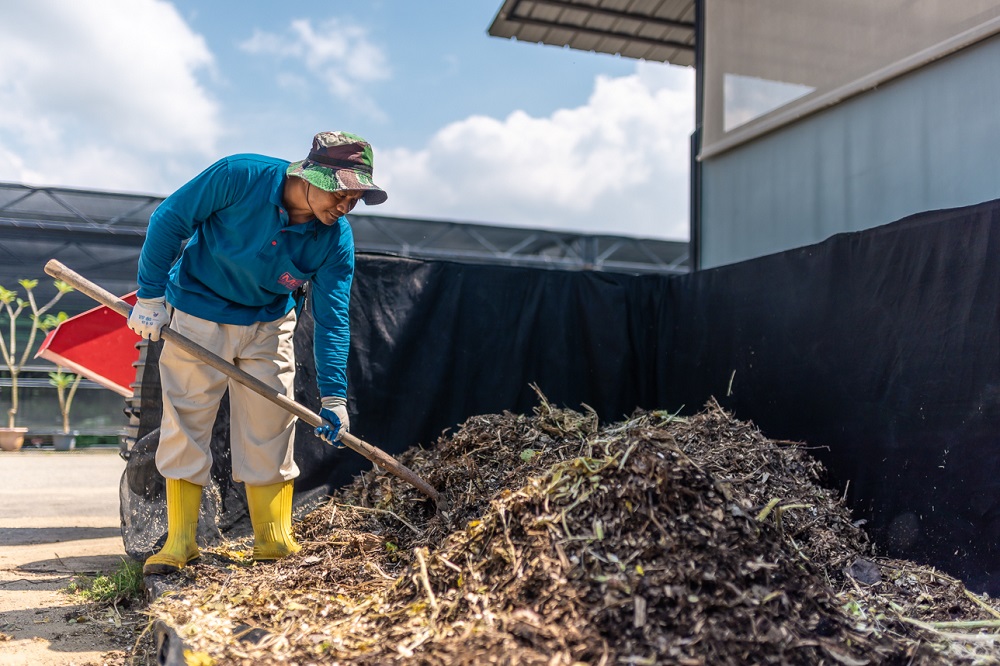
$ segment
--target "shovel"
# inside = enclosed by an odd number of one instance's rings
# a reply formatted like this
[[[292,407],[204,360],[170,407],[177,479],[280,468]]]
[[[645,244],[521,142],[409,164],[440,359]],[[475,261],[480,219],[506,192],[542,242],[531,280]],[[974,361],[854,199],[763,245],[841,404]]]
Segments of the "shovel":
[[[266,384],[181,334],[164,326],[161,330],[161,336],[170,343],[175,344],[188,353],[280,406],[311,426],[318,427],[324,425],[324,420],[317,414],[299,403],[276,391]],[[342,432],[339,441],[348,447],[417,489],[435,502],[439,509],[443,508],[441,495],[417,474],[380,449],[346,432]],[[53,258],[46,263],[45,272],[51,276],[67,283],[88,296],[127,318],[131,312],[130,305],[67,267]]]

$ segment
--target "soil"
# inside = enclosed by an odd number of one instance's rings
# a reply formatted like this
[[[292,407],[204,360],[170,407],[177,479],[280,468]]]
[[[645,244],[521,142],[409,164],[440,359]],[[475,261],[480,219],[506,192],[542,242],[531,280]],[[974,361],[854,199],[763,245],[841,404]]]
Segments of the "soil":
[[[126,617],[109,607],[95,614],[94,606],[65,591],[73,580],[117,570],[125,554],[120,531],[118,504],[118,483],[125,464],[115,450],[86,450],[61,452],[32,450],[0,453],[0,503],[5,508],[0,518],[0,665],[79,666],[103,665],[122,653],[123,643],[139,633],[134,625],[140,619]]]
[[[541,396],[534,416],[504,414],[475,417],[430,449],[412,448],[399,459],[439,491],[445,501],[436,507],[406,484],[377,470],[368,471],[294,525],[303,552],[270,564],[250,561],[247,540],[202,549],[202,559],[164,581],[171,593],[130,612],[79,603],[61,592],[76,573],[112,570],[123,546],[117,536],[117,474],[109,475],[101,491],[73,486],[96,478],[77,464],[66,472],[74,482],[48,483],[48,463],[12,472],[6,462],[25,462],[22,456],[0,456],[0,489],[14,517],[0,522],[0,640],[0,664],[136,666],[155,663],[148,617],[162,621],[158,633],[176,663],[252,666],[272,664],[573,664],[666,664],[737,666],[748,664],[961,666],[1000,662],[1000,611],[994,600],[972,594],[957,580],[928,566],[881,557],[835,492],[821,484],[825,472],[801,444],[768,440],[752,424],[736,420],[712,402],[694,418],[678,418],[665,412],[637,412],[625,422],[600,426],[595,415],[554,408]],[[64,497],[64,506],[43,516],[18,513],[44,510],[41,498]],[[89,514],[80,505],[99,493],[111,506]]]
[[[196,663],[248,666],[271,664],[536,664],[548,666],[632,664],[739,666],[750,664],[955,666],[1000,663],[1000,612],[990,600],[973,595],[960,582],[932,568],[879,556],[844,505],[840,494],[821,485],[825,470],[800,444],[768,440],[751,424],[733,419],[713,402],[693,418],[677,418],[664,412],[638,412],[626,422],[599,426],[596,415],[555,408],[543,399],[534,417],[509,414],[476,416],[428,450],[410,449],[399,459],[439,491],[446,502],[436,510],[412,488],[378,471],[367,472],[295,526],[303,552],[273,563],[235,562],[231,556],[243,548],[212,552],[174,577],[179,588],[152,603],[148,612],[171,628]]]

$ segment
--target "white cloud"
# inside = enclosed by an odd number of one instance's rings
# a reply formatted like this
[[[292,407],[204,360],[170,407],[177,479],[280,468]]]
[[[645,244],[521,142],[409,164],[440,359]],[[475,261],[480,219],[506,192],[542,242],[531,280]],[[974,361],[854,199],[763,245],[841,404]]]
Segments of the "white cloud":
[[[199,82],[198,75],[215,73],[215,62],[202,37],[191,30],[171,4],[162,0],[34,0],[5,4],[0,21],[0,180],[166,194],[216,157],[231,137],[223,132],[220,106]],[[420,148],[376,146],[376,180],[389,190],[389,203],[366,212],[664,238],[686,238],[688,223],[688,142],[693,123],[693,71],[639,62],[633,74],[617,78],[598,77],[587,103],[539,117],[520,111],[504,117],[473,116],[444,125]],[[312,23],[299,19],[278,34],[259,32],[241,46],[246,51],[275,56],[283,65],[274,73],[285,91],[315,91],[320,80],[324,89],[375,106],[364,90],[390,75],[386,57],[362,28],[336,21]],[[242,136],[236,151],[250,149]]]
[[[390,193],[388,203],[366,212],[617,234],[627,227],[629,235],[677,239],[688,237],[689,138],[693,128],[694,72],[670,66],[639,63],[634,74],[618,78],[599,76],[585,106],[560,110],[546,117],[533,117],[518,110],[502,120],[476,115],[443,127],[421,150],[392,149],[376,151],[376,181]]]
[[[348,104],[359,110],[384,119],[385,114],[366,91],[366,86],[374,82],[387,79],[391,74],[387,58],[381,49],[371,41],[365,28],[335,19],[326,20],[315,29],[309,19],[292,20],[285,33],[279,34],[256,30],[251,38],[240,44],[241,49],[250,54],[269,55],[292,60],[295,66],[312,75],[332,97]],[[286,86],[293,81],[301,80],[293,74],[283,72],[278,75],[279,85]]]
[[[214,151],[221,132],[217,104],[197,81],[196,72],[213,67],[213,57],[201,37],[191,31],[170,3],[159,0],[36,0],[5,4],[0,29],[0,179],[45,184],[144,190],[167,182],[157,162],[167,156],[208,155]]]

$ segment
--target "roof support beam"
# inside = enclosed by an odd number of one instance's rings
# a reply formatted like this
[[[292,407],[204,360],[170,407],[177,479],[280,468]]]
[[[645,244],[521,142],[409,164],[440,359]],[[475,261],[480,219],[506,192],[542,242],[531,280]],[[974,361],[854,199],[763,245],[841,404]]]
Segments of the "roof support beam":
[[[621,270],[638,273],[685,273],[686,242],[540,230],[357,214],[352,217],[357,252],[383,252],[422,259],[445,259],[485,263],[569,269]],[[119,294],[134,289],[134,264],[146,236],[148,217],[162,199],[157,197],[51,187],[39,188],[0,181],[0,282],[29,275],[42,263],[37,257],[49,258],[56,255],[70,263],[92,265],[108,264],[96,273],[113,276]],[[593,246],[598,265],[584,265],[581,247]],[[130,261],[133,265],[131,273],[126,269]],[[86,302],[76,304],[86,310]]]
[[[627,42],[644,44],[657,47],[667,47],[694,52],[694,45],[681,42],[646,37],[624,33],[612,32],[567,24],[557,24],[545,21],[515,16],[507,16],[505,20],[522,24],[557,30],[561,29],[579,33],[592,35],[598,37],[623,40]]]
[[[695,30],[695,23],[691,22],[661,18],[647,15],[580,4],[563,0],[531,0],[533,4],[547,7],[578,11],[584,11],[592,14],[609,18],[639,21],[645,24],[658,27],[691,30]],[[510,15],[505,18],[509,20],[519,20],[522,18],[516,15],[517,9],[523,0],[519,0]]]

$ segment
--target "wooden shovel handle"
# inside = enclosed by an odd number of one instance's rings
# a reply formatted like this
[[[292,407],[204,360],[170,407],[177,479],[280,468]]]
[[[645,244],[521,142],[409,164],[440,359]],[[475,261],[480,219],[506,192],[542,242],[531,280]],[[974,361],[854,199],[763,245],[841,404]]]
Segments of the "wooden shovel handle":
[[[317,414],[299,403],[278,392],[260,380],[232,364],[183,335],[165,326],[161,330],[161,336],[166,340],[280,406],[311,426],[318,427],[324,424],[324,420]],[[382,450],[348,433],[343,431],[339,440],[343,444],[417,489],[437,503],[441,501],[439,493],[418,475]],[[53,258],[45,264],[45,273],[67,283],[76,289],[127,318],[131,312],[131,305],[75,272]]]

